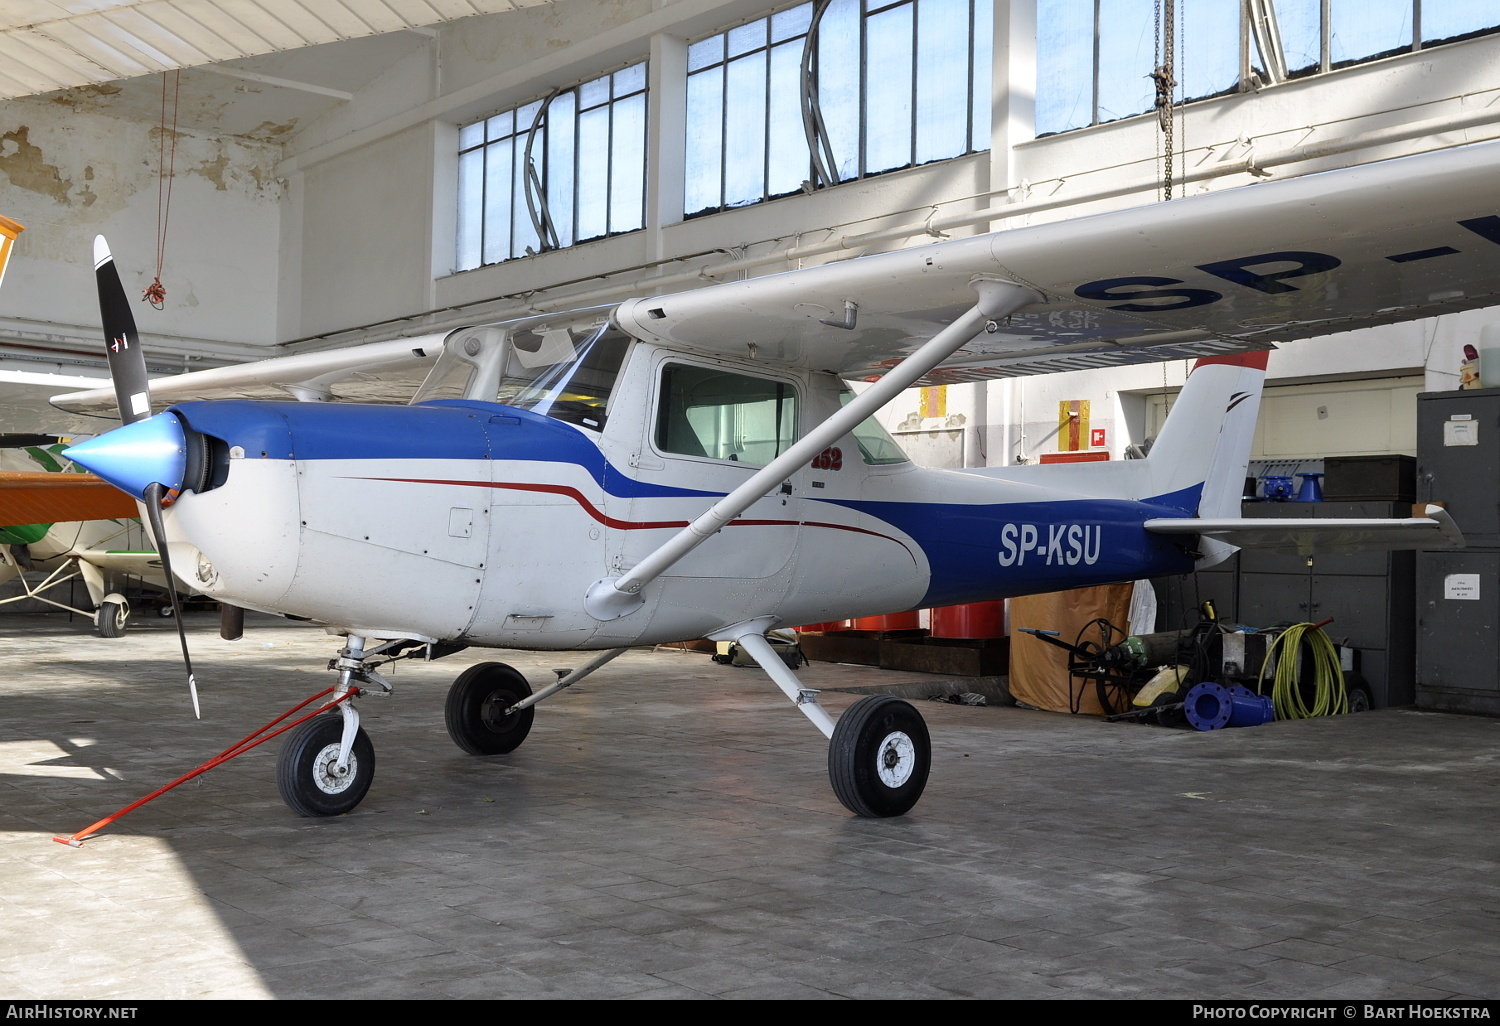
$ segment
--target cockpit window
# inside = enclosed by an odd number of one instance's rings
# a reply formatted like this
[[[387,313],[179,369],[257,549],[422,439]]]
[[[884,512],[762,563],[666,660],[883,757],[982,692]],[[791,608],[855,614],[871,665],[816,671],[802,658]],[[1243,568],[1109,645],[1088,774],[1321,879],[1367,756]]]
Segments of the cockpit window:
[[[764,466],[787,449],[797,438],[797,394],[792,384],[747,376],[719,369],[669,363],[663,370],[656,429],[656,446],[661,451]]]
[[[908,462],[909,458],[873,416],[854,428],[852,432],[860,451],[863,462],[871,466],[898,464]],[[846,405],[855,398],[855,392],[846,388],[840,395],[841,405]]]
[[[609,400],[632,338],[607,324],[583,335],[567,328],[524,330],[512,336],[496,398],[501,403],[571,423],[601,432],[607,419]]]

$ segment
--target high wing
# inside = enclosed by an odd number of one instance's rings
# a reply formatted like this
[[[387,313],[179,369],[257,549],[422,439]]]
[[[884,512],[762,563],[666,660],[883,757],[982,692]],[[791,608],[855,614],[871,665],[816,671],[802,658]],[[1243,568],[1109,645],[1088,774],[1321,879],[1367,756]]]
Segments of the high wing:
[[[155,411],[177,402],[221,398],[280,399],[298,398],[380,403],[405,403],[410,399],[438,355],[447,332],[321,352],[278,357],[252,363],[193,372],[151,381],[150,397]],[[71,412],[107,417],[117,416],[116,397],[112,386],[53,397],[53,405]]]
[[[155,379],[150,382],[150,399],[154,412],[178,402],[219,399],[334,401],[401,405],[410,402],[450,340],[464,343],[463,334],[495,331],[503,335],[528,329],[599,324],[608,318],[612,305],[546,314],[532,314],[487,325],[464,326],[449,331],[328,351],[271,358],[267,360]],[[113,386],[53,396],[50,403],[70,412],[112,417],[117,414],[117,401]]]
[[[1003,279],[1031,287],[1045,296],[958,350],[916,383],[938,384],[1268,349],[1281,342],[1500,303],[1500,142],[1488,142],[1047,224],[1018,228],[622,303],[612,314],[621,328],[639,338],[790,366],[832,371],[847,379],[877,378],[975,304],[975,278]],[[323,399],[391,403],[408,402],[452,332],[206,370],[152,381],[153,408],[191,400],[228,398]],[[54,396],[53,405],[74,412],[111,415],[116,405],[111,388]],[[552,313],[499,322],[493,327],[513,330],[570,316]]]
[[[1464,547],[1464,540],[1457,526],[1445,510],[1437,505],[1427,505],[1421,517],[1385,520],[1359,519],[1296,519],[1200,518],[1147,520],[1143,526],[1152,533],[1205,536],[1243,548],[1265,549],[1304,555],[1319,553],[1406,549],[1444,549]]]
[[[59,523],[137,517],[138,511],[132,498],[93,474],[34,472],[0,472],[0,526]]]
[[[1025,308],[962,348],[917,383],[934,384],[1271,348],[1273,343],[1500,303],[1500,143],[1491,142],[1030,227],[1025,227],[624,303],[615,315],[622,328],[639,337],[718,353],[833,371],[848,379],[877,376],[975,303],[974,277],[1004,278],[1043,292],[1048,302]]]

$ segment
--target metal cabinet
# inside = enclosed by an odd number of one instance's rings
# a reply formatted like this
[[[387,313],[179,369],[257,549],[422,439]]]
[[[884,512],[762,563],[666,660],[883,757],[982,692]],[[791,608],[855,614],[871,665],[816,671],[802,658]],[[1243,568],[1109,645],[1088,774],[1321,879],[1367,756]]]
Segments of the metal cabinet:
[[[1500,542],[1500,388],[1418,395],[1418,449],[1416,485],[1418,501],[1442,501],[1466,537],[1466,549],[1419,553],[1415,613],[1417,628],[1417,706],[1428,709],[1500,715]]]

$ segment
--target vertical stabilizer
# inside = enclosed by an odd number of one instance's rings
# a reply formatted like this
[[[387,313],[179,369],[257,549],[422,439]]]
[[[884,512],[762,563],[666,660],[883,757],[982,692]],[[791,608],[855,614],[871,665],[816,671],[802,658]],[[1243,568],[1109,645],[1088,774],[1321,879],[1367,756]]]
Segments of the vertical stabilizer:
[[[1197,504],[1198,517],[1238,517],[1269,353],[1262,351],[1201,359],[1196,364],[1152,447],[1147,461],[1154,495],[1167,495],[1202,485]]]

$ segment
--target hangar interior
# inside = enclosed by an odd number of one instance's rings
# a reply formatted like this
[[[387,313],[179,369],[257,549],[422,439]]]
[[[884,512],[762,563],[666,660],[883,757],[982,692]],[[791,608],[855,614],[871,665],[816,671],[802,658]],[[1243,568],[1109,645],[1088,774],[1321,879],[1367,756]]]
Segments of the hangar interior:
[[[48,397],[107,382],[91,275],[94,236],[107,235],[130,297],[164,290],[134,310],[153,377],[410,338],[488,322],[599,306],[992,232],[1236,189],[1500,138],[1500,12],[1481,0],[810,0],[101,0],[21,0],[0,10],[0,214],[22,224],[0,291],[0,431],[95,435],[107,424],[50,407]],[[1333,474],[1335,465],[1393,477],[1343,494],[1364,515],[1403,515],[1417,499],[1445,501],[1456,514],[1496,508],[1491,481],[1431,495],[1411,473],[1425,438],[1441,437],[1468,366],[1489,417],[1500,385],[1500,334],[1483,344],[1500,312],[1482,309],[1295,341],[1273,350],[1253,446],[1247,508],[1266,495],[1266,477]],[[1490,610],[1500,598],[1500,525],[1470,520],[1471,553],[1423,563],[1411,553],[1235,561],[1156,589],[1161,627],[1191,627],[1206,596],[1231,620],[1336,618],[1351,636],[1371,706],[1500,714]],[[916,464],[942,468],[1013,467],[1064,455],[1126,461],[1147,453],[1188,376],[1190,360],[1103,367],[1082,356],[1017,376],[908,389],[878,415]],[[1214,992],[1239,997],[1262,985],[1308,996],[1353,993],[1377,978],[1381,996],[1493,994],[1494,977],[1433,940],[1458,898],[1402,892],[1402,908],[1434,929],[1380,933],[1380,945],[1423,947],[1428,976],[1345,961],[1415,958],[1351,945],[1338,975],[1301,977],[1226,955]],[[997,989],[986,967],[1010,934],[975,938],[985,952],[963,955],[962,987],[930,989],[937,953],[895,996],[1103,996],[1053,964],[1016,990]],[[722,992],[659,968],[633,967],[661,983],[587,987],[572,966],[527,996],[695,996]],[[735,996],[889,996],[868,964],[846,988],[778,989],[773,964],[721,955],[755,980]],[[1421,603],[1439,606],[1468,578],[1485,581],[1483,617],[1416,625]],[[1297,921],[1335,948],[1373,909],[1343,900]],[[1496,465],[1489,432],[1442,470],[1447,482]],[[1061,935],[1070,958],[1088,959],[1078,925],[1020,946],[1041,962]],[[153,980],[151,993],[261,995],[259,981],[179,991]],[[271,994],[317,995],[319,986],[278,965]],[[249,927],[236,943],[259,970],[276,961]],[[200,835],[184,857],[201,875],[222,856]],[[995,886],[991,919],[1009,921],[1020,893]],[[971,837],[909,838],[928,857],[951,841],[954,860]],[[1443,871],[1459,875],[1488,858],[1461,845]],[[415,994],[367,965],[369,993]],[[1471,953],[1491,943],[1478,920],[1462,924]],[[274,819],[236,789],[220,805]],[[730,832],[761,832],[768,823],[741,809]],[[949,916],[939,934],[952,951],[968,941]],[[1122,901],[1112,925],[1125,932],[1139,907]],[[1438,763],[1444,742],[1427,731],[1421,755]],[[711,878],[715,849],[681,876]],[[1364,863],[1352,855],[1340,886],[1353,890]],[[1172,880],[1186,889],[1206,867],[1196,862]],[[981,802],[966,792],[953,815],[970,816]],[[1301,962],[1289,934],[1275,959]],[[765,883],[737,866],[734,887]],[[849,843],[872,852],[880,841],[866,832]],[[444,996],[485,996],[445,981]],[[1399,865],[1417,873],[1416,840]],[[1184,968],[1180,995],[1203,983]],[[58,969],[62,989],[90,986]],[[1175,922],[1173,940],[1203,936]],[[548,801],[574,801],[546,781]]]
[[[40,0],[10,9],[0,159],[0,204],[27,229],[14,247],[0,327],[4,430],[94,433],[99,422],[47,407],[46,396],[95,384],[103,373],[87,273],[93,235],[110,238],[132,295],[159,281],[163,301],[138,316],[152,372],[166,374],[446,331],[462,325],[605,304],[976,234],[1290,178],[1494,138],[1496,22],[1487,4],[1385,0],[1374,7],[1337,0],[1222,3],[1182,0],[1167,7],[1091,0],[912,0],[898,3],[498,2],[310,4],[108,3],[82,11]],[[1252,454],[1252,475],[1321,472],[1324,460],[1417,456],[1417,394],[1453,390],[1490,314],[1479,310],[1298,341],[1274,352]],[[882,410],[882,422],[921,466],[1013,466],[1068,452],[1119,459],[1147,450],[1187,373],[1188,360],[1105,368],[1083,357],[1049,363],[1047,373],[914,389]],[[1251,622],[1270,613],[1247,599],[1236,563],[1233,581],[1213,579],[1226,614]],[[1164,626],[1188,626],[1195,604],[1163,588]],[[1376,704],[1413,698],[1409,657],[1390,696],[1380,670]],[[1347,497],[1413,501],[1410,483]]]

